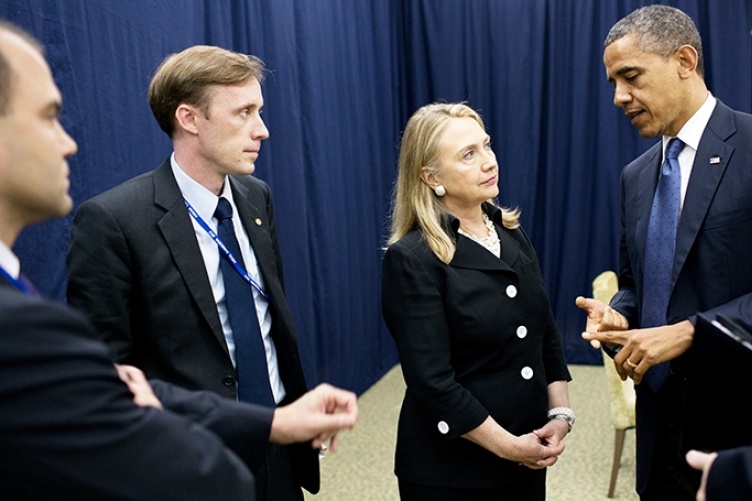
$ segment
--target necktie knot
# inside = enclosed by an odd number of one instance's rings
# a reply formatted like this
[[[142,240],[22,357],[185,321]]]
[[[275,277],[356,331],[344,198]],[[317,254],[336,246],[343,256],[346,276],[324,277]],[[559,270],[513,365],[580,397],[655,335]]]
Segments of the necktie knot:
[[[231,219],[233,214],[232,207],[227,199],[223,197],[220,197],[214,215],[218,220]]]
[[[678,156],[684,147],[684,143],[678,138],[674,138],[669,141],[666,151],[666,158],[670,160],[674,160],[678,159]]]

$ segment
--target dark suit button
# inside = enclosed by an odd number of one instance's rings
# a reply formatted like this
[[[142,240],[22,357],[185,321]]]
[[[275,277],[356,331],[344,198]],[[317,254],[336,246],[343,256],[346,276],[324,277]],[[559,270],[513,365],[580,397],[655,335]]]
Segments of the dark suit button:
[[[225,376],[222,381],[224,385],[228,387],[233,386],[235,385],[235,381],[234,377],[227,375],[229,376]]]

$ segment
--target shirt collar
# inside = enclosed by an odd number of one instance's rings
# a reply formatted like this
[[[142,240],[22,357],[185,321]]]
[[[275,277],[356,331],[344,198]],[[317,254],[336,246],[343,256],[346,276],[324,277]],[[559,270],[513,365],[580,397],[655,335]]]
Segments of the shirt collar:
[[[502,218],[502,213],[501,208],[487,201],[482,203],[482,209],[493,222],[503,227]],[[445,212],[443,218],[443,225],[445,229],[456,237],[460,226],[460,220],[448,212]]]
[[[716,106],[717,100],[709,91],[706,98],[702,105],[680,130],[677,136],[685,145],[690,147],[696,152],[699,146],[700,141],[705,129]],[[663,149],[665,158],[665,152],[668,142],[672,138],[668,136],[663,136]]]
[[[20,274],[20,262],[18,258],[4,242],[0,241],[0,265],[9,275],[15,279],[18,279]]]
[[[193,207],[202,219],[209,222],[213,217],[217,206],[218,198],[215,194],[186,174],[178,164],[173,153],[170,159],[172,171],[179,188],[183,196]],[[233,208],[235,208],[235,206],[230,185],[226,176],[220,196],[227,198]]]

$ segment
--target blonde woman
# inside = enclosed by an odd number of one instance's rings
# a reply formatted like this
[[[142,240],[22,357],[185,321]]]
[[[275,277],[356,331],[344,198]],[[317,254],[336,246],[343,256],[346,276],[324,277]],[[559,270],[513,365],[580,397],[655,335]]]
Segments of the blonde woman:
[[[569,406],[567,384],[571,380],[535,253],[519,224],[519,212],[500,208],[493,201],[498,195],[498,165],[481,117],[465,104],[433,104],[422,107],[410,119],[403,134],[388,245],[383,264],[382,309],[385,321],[397,344],[407,388],[400,415],[395,464],[402,500],[545,500],[545,468],[555,463],[564,448],[563,441],[575,419]]]

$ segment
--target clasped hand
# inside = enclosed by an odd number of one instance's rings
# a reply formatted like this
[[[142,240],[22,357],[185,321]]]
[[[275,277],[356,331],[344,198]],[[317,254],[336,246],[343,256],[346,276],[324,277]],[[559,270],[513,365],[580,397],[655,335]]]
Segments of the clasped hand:
[[[521,465],[533,469],[541,469],[554,465],[565,448],[563,437],[567,434],[568,426],[565,422],[558,420],[551,420],[543,427],[530,433],[516,437],[516,446],[514,451],[509,459],[517,462]]]

